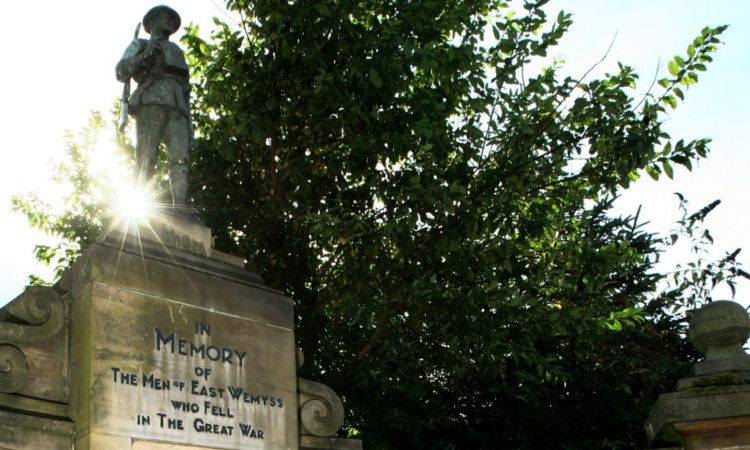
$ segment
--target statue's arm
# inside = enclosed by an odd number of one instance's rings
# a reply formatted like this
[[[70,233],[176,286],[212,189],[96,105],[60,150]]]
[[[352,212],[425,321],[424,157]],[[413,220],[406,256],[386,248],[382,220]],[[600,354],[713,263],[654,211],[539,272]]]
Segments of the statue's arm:
[[[182,88],[183,94],[185,98],[188,103],[189,104],[191,93],[191,85],[188,78],[182,83]]]
[[[145,68],[148,64],[148,59],[144,51],[147,45],[145,40],[138,39],[131,42],[131,43],[126,49],[122,57],[116,67],[116,78],[121,82],[127,82],[132,76]]]

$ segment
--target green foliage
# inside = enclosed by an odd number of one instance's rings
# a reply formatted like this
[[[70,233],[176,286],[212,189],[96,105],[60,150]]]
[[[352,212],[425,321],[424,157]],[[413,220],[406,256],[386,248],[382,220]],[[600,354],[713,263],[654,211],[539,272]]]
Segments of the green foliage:
[[[25,214],[32,226],[60,240],[55,247],[39,245],[35,248],[35,255],[38,260],[54,267],[56,279],[76,259],[81,250],[97,239],[101,234],[104,223],[108,216],[101,199],[113,198],[109,183],[102,182],[102,173],[93,173],[90,161],[99,141],[101,131],[104,127],[104,121],[99,113],[93,111],[88,125],[76,136],[66,132],[67,145],[65,152],[67,159],[56,162],[53,168],[53,181],[60,185],[63,207],[55,206],[40,198],[37,193],[31,192],[25,195],[14,196],[12,200],[13,211]],[[48,284],[48,282],[32,274],[30,284]]]
[[[239,30],[219,22],[211,41],[200,39],[194,29],[184,40],[197,73],[195,116],[199,133],[193,193],[222,249],[246,257],[250,268],[295,299],[298,318],[297,336],[306,356],[305,375],[326,381],[344,396],[350,409],[348,426],[376,448],[487,448],[493,446],[562,446],[577,442],[632,442],[656,393],[665,390],[684,367],[677,356],[686,354],[674,332],[682,323],[662,317],[663,309],[683,299],[676,294],[653,300],[657,278],[649,272],[658,245],[633,218],[609,218],[610,197],[645,172],[655,178],[706,156],[708,140],[672,143],[660,126],[666,113],[709,60],[723,27],[705,29],[683,58],[675,58],[660,93],[633,100],[638,76],[621,63],[618,72],[590,82],[559,77],[553,65],[534,75],[524,71],[535,57],[545,56],[572,23],[564,11],[549,23],[541,2],[526,2],[522,12],[503,14],[508,5],[492,1],[317,2],[229,1],[229,6],[243,17]],[[518,431],[540,429],[545,441]]]
[[[670,284],[676,291],[675,295],[683,299],[682,304],[674,306],[675,313],[679,307],[687,307],[694,308],[706,302],[712,301],[711,293],[717,285],[725,283],[734,295],[736,291],[736,278],[750,279],[750,274],[742,269],[742,264],[736,259],[742,249],[738,248],[732,252],[727,252],[720,258],[712,260],[708,249],[713,243],[713,238],[709,230],[704,224],[706,218],[722,201],[716,200],[694,213],[690,214],[688,208],[688,202],[681,193],[676,193],[680,202],[679,207],[683,217],[677,222],[678,228],[670,234],[668,245],[672,246],[676,244],[679,238],[683,237],[689,241],[691,254],[694,255],[694,260],[678,264],[676,269],[668,280]]]
[[[34,249],[37,260],[53,267],[55,279],[59,277],[87,247],[101,237],[104,231],[110,228],[117,219],[118,184],[116,180],[129,173],[134,149],[129,136],[116,132],[119,109],[119,103],[111,113],[111,120],[105,121],[100,112],[92,111],[88,125],[75,135],[67,131],[65,137],[67,143],[63,158],[54,161],[52,179],[58,187],[53,195],[42,198],[36,191],[12,197],[12,210],[26,215],[30,225],[59,240],[56,246],[39,245]],[[49,280],[45,280],[35,275],[30,275],[28,284],[50,284]],[[163,161],[159,173],[164,173]]]
[[[683,338],[684,319],[670,314],[671,308],[693,302],[685,289],[656,294],[661,275],[652,272],[661,241],[642,230],[638,217],[611,217],[612,198],[645,172],[655,178],[706,157],[708,139],[673,143],[661,127],[668,106],[672,109],[709,60],[724,27],[706,28],[681,57],[668,64],[671,78],[659,81],[662,91],[634,100],[638,75],[621,63],[617,73],[586,82],[558,76],[555,65],[531,74],[530,62],[546,55],[571,25],[571,15],[561,12],[551,21],[542,8],[547,1],[526,2],[513,13],[504,2],[485,0],[300,1],[230,0],[227,5],[242,17],[239,29],[219,21],[210,41],[191,29],[183,40],[195,71],[193,111],[198,136],[191,175],[193,201],[216,236],[216,246],[247,259],[249,268],[295,299],[297,337],[306,357],[301,375],[326,382],[344,398],[348,412],[345,433],[356,434],[371,448],[622,448],[643,440],[641,427],[658,393],[670,390],[692,355]],[[47,227],[46,206],[27,202],[21,208],[37,226]],[[98,211],[60,219],[88,237],[85,227],[73,219],[92,220]]]

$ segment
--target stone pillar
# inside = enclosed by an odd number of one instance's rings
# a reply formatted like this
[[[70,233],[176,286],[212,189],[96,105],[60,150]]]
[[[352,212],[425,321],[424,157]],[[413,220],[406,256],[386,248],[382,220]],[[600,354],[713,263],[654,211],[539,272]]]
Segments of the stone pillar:
[[[264,285],[258,276],[245,270],[243,260],[212,250],[210,229],[172,216],[136,228],[116,230],[92,246],[76,263],[69,276],[70,305],[71,417],[77,426],[75,448],[88,449],[154,448],[154,442],[216,448],[297,448],[298,435],[296,397],[296,349],[293,331],[293,301]]]
[[[207,448],[228,449],[361,449],[361,441],[334,438],[343,421],[343,408],[337,396],[325,386],[297,377],[293,300],[264,285],[260,277],[244,269],[244,260],[213,250],[210,229],[177,217],[168,216],[147,223],[115,229],[90,247],[53,288],[33,287],[0,311],[0,448],[150,449]]]
[[[694,346],[705,355],[705,360],[694,367],[693,376],[678,381],[677,392],[660,395],[646,425],[646,431],[650,442],[657,440],[681,443],[686,449],[750,449],[750,357],[742,348],[750,335],[750,319],[745,308],[731,301],[714,301],[697,310],[690,322],[689,337]]]

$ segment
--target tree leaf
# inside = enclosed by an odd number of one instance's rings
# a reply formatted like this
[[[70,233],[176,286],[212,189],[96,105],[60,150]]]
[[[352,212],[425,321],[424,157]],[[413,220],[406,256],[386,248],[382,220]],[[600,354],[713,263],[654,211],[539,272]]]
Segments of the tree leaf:
[[[672,60],[673,61],[669,61],[668,66],[669,73],[673,76],[677,76],[680,72],[680,68],[676,62]]]
[[[369,72],[369,79],[372,84],[378,89],[382,87],[383,83],[381,78],[378,72],[375,68],[371,68]]]

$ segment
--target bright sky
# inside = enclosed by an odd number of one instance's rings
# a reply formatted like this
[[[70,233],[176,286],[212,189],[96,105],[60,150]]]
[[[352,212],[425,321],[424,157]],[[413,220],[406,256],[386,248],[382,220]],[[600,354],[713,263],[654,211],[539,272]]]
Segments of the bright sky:
[[[723,204],[709,216],[708,225],[715,239],[716,254],[744,247],[739,259],[750,263],[750,236],[745,232],[750,186],[744,177],[750,164],[744,132],[749,115],[742,106],[750,104],[750,94],[743,74],[750,73],[747,52],[750,41],[750,3],[738,0],[715,0],[709,3],[702,0],[553,0],[549,10],[555,13],[561,9],[574,13],[574,24],[562,44],[550,54],[565,59],[568,73],[578,77],[602,57],[617,32],[610,55],[590,77],[616,71],[617,60],[634,66],[642,81],[637,92],[645,93],[661,61],[660,77],[666,75],[666,63],[674,54],[682,54],[704,25],[731,25],[722,38],[727,44],[721,47],[709,69],[687,93],[686,103],[673,112],[667,127],[673,138],[713,137],[709,159],[691,172],[676,170],[675,181],[651,182],[647,176],[619,202],[623,212],[634,212],[639,204],[643,205],[642,217],[652,222],[654,230],[668,232],[679,217],[675,190],[686,195],[695,211],[719,197]],[[46,273],[35,264],[33,246],[49,240],[30,230],[24,217],[10,212],[10,196],[46,186],[51,172],[49,160],[64,154],[63,132],[67,129],[75,133],[87,123],[90,109],[108,112],[123,87],[114,78],[114,67],[133,35],[134,27],[159,0],[118,2],[97,0],[41,0],[34,2],[5,2],[0,9],[0,41],[6,43],[3,58],[6,69],[0,72],[0,133],[3,137],[5,162],[0,166],[0,215],[4,224],[0,242],[4,249],[0,256],[0,307],[21,293],[29,273]],[[173,0],[167,3],[179,12],[184,23],[197,22],[206,36],[212,28],[212,16],[225,17],[221,0]],[[750,302],[750,282],[739,290],[737,300],[746,305]]]

